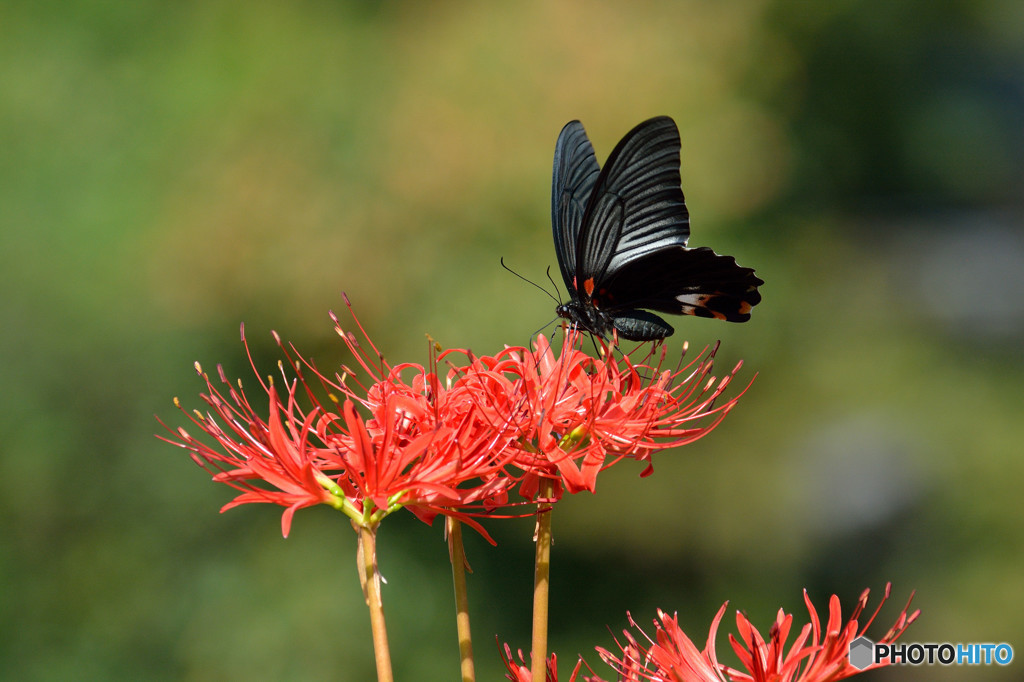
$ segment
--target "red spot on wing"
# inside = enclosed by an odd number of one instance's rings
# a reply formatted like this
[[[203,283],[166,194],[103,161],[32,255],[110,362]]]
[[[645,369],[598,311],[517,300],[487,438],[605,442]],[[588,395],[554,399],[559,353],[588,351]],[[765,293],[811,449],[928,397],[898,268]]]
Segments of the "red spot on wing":
[[[595,283],[593,278],[589,278],[584,281],[584,290],[588,297],[592,296],[595,288]]]

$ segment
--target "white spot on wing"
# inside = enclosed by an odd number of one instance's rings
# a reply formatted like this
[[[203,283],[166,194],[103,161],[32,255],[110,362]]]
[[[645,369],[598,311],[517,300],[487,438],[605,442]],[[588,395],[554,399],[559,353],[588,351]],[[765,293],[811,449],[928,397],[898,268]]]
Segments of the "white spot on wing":
[[[703,306],[709,297],[707,295],[701,294],[690,293],[688,294],[681,294],[675,297],[681,304],[688,306]]]

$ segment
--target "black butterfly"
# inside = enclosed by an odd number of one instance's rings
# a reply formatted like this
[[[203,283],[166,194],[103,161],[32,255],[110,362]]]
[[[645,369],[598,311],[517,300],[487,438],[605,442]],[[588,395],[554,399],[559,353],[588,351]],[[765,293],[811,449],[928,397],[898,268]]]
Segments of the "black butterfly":
[[[552,224],[557,259],[572,300],[557,307],[557,314],[589,332],[607,338],[614,330],[623,338],[635,341],[660,340],[672,334],[674,329],[660,317],[642,308],[675,314],[686,314],[743,322],[749,319],[751,308],[762,299],[756,288],[764,282],[751,269],[738,266],[732,256],[719,256],[707,247],[687,248],[689,217],[680,183],[680,139],[674,120],[663,115],[640,123],[619,142],[601,170],[582,124],[573,120],[562,129],[555,148],[552,194]]]

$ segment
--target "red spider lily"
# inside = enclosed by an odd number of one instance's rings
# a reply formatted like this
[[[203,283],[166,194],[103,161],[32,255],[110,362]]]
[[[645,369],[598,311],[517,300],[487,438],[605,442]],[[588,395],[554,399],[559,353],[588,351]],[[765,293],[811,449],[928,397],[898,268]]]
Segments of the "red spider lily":
[[[595,358],[578,349],[582,335],[574,331],[567,332],[557,359],[545,336],[537,336],[535,351],[512,347],[492,358],[481,358],[481,362],[495,373],[512,379],[512,384],[504,388],[520,436],[514,447],[521,451],[515,462],[525,473],[520,493],[531,500],[537,493],[540,477],[555,478],[557,498],[563,485],[570,493],[595,490],[597,473],[625,457],[650,462],[653,452],[692,442],[710,433],[735,405],[742,392],[719,405],[715,405],[742,363],[719,381],[710,375],[717,347],[697,357],[685,366],[667,370],[663,366],[667,351],[662,345],[659,356],[653,346],[642,363],[635,363],[626,355],[617,360],[615,351],[602,342],[602,357]],[[642,475],[652,472],[649,465]]]
[[[727,602],[718,611],[712,622],[705,648],[700,651],[678,625],[678,615],[670,616],[659,610],[658,620],[654,621],[656,628],[656,642],[648,637],[649,647],[640,644],[627,629],[623,633],[627,644],[619,644],[622,656],[616,656],[606,649],[598,647],[597,651],[603,660],[615,669],[621,680],[631,682],[725,682],[725,678],[721,671],[723,667],[718,663],[715,648],[715,639],[718,627],[727,607]],[[631,626],[640,629],[632,617],[628,615]]]
[[[620,646],[621,656],[598,647],[602,659],[616,670],[621,681],[632,682],[797,682],[832,682],[863,672],[849,664],[849,643],[864,634],[890,595],[891,585],[887,584],[884,597],[865,625],[860,628],[858,619],[867,603],[869,590],[863,592],[849,620],[843,625],[838,597],[833,595],[830,600],[830,611],[826,630],[822,633],[818,616],[805,591],[804,596],[811,622],[805,625],[786,652],[786,643],[793,624],[793,616],[780,610],[766,641],[743,614],[737,612],[737,627],[741,638],[730,635],[730,642],[744,670],[731,668],[717,662],[714,642],[719,624],[727,605],[723,604],[713,620],[705,649],[701,652],[679,628],[676,615],[671,617],[660,611],[655,622],[657,642],[648,638],[649,646],[640,645],[628,630],[624,632],[626,644]],[[896,640],[919,615],[919,609],[908,615],[913,593],[895,623],[878,643],[890,643]],[[888,665],[884,662],[869,667],[864,670]],[[638,627],[631,617],[630,625]]]
[[[380,375],[374,371],[361,399],[346,385],[347,372],[330,380],[279,341],[296,376],[289,378],[282,363],[288,400],[282,402],[273,381],[260,381],[261,392],[270,398],[266,416],[254,409],[239,383],[236,390],[218,367],[220,379],[227,387],[227,398],[196,365],[207,384],[207,393],[200,396],[211,410],[192,414],[189,419],[213,440],[212,446],[179,427],[165,440],[190,451],[195,462],[214,473],[214,478],[243,492],[221,510],[250,502],[269,502],[287,507],[282,518],[282,532],[287,537],[295,510],[320,503],[332,505],[360,524],[374,524],[393,511],[405,507],[429,524],[438,513],[461,518],[483,533],[483,529],[466,514],[474,507],[489,508],[506,502],[508,488],[515,482],[504,475],[503,466],[512,456],[499,457],[512,437],[508,425],[490,423],[491,413],[481,409],[487,396],[469,396],[457,386],[451,391],[439,385],[436,373],[412,364],[392,368],[379,360]],[[321,400],[303,376],[306,368],[312,369],[324,387],[340,389],[347,400]],[[353,403],[355,397],[371,415],[364,420]],[[355,341],[345,334],[346,341],[352,348]]]
[[[513,657],[509,645],[504,643],[501,657],[507,671],[505,677],[512,682],[532,682],[530,666],[525,660],[522,650],[517,651],[519,662],[517,663]],[[553,653],[548,657],[545,678],[546,682],[557,682],[557,655]],[[569,682],[575,682],[583,664],[582,658],[580,659],[570,675]],[[582,678],[584,682],[591,682],[591,678]],[[602,682],[595,678],[592,682]]]
[[[779,610],[766,642],[745,616],[737,612],[737,625],[741,641],[730,635],[730,641],[746,671],[728,669],[729,676],[733,681],[754,682],[834,682],[864,671],[850,665],[848,658],[850,643],[864,634],[891,593],[891,584],[887,584],[881,602],[862,628],[857,621],[867,604],[870,590],[864,589],[848,621],[843,625],[839,597],[832,595],[829,605],[829,616],[825,631],[821,630],[819,618],[805,590],[804,600],[812,621],[804,626],[787,653],[783,652],[794,617]],[[913,593],[894,624],[878,643],[894,642],[918,616],[919,609],[908,615]],[[865,670],[889,664],[885,662],[871,665]]]
[[[239,382],[237,389],[229,383],[220,365],[218,371],[221,382],[227,386],[227,398],[215,388],[210,379],[196,362],[196,370],[206,382],[208,391],[200,396],[212,409],[205,414],[196,411],[188,417],[215,442],[213,446],[195,438],[183,427],[171,432],[177,439],[161,438],[166,441],[187,449],[196,463],[215,474],[212,480],[225,483],[243,492],[223,507],[221,511],[250,502],[275,503],[286,507],[282,520],[282,532],[287,538],[294,512],[301,508],[322,503],[342,508],[345,498],[332,493],[333,481],[324,473],[330,453],[329,446],[315,440],[314,423],[321,410],[317,408],[305,415],[296,402],[295,381],[289,386],[287,404],[281,404],[276,388],[272,384],[263,386],[270,400],[266,419],[252,407]],[[263,481],[271,487],[256,485],[253,481]]]

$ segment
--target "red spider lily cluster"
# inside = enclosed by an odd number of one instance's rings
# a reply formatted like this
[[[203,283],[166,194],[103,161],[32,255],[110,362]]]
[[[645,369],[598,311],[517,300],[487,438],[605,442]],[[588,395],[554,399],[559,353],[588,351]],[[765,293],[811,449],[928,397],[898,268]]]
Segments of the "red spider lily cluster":
[[[406,508],[429,524],[438,513],[460,517],[479,528],[464,512],[476,506],[492,507],[505,503],[511,482],[502,470],[512,456],[501,457],[511,436],[506,426],[486,423],[490,413],[460,386],[440,386],[436,373],[417,365],[381,366],[385,374],[376,376],[358,402],[370,416],[363,416],[351,398],[359,396],[347,385],[348,370],[329,379],[284,347],[275,336],[285,353],[293,376],[280,364],[287,397],[283,401],[273,380],[259,380],[262,391],[270,397],[267,419],[253,408],[240,383],[233,387],[219,366],[219,377],[226,390],[221,392],[197,364],[197,369],[208,386],[202,398],[211,409],[204,414],[197,411],[189,417],[214,443],[194,438],[188,430],[179,427],[172,442],[188,449],[198,464],[214,473],[214,479],[243,491],[221,511],[249,502],[268,502],[285,506],[281,531],[287,537],[295,510],[316,504],[327,504],[343,511],[359,524],[373,525],[397,509]],[[352,336],[342,333],[352,349],[359,349]],[[308,370],[318,380],[312,385],[304,377]],[[331,391],[340,391],[343,401]]]
[[[834,594],[830,600],[828,621],[823,632],[818,615],[805,591],[804,596],[810,619],[787,650],[787,641],[793,625],[793,616],[780,609],[766,640],[742,613],[736,612],[738,638],[730,634],[729,639],[743,669],[735,669],[718,662],[715,650],[715,636],[728,604],[723,604],[713,620],[705,648],[700,651],[679,627],[677,617],[660,612],[656,621],[656,641],[648,638],[649,646],[641,645],[629,631],[623,632],[627,643],[620,645],[621,656],[599,648],[602,659],[616,670],[620,679],[628,682],[665,681],[712,682],[834,682],[864,671],[850,665],[848,658],[850,643],[865,633],[890,595],[891,585],[887,584],[883,598],[874,612],[862,627],[859,618],[868,601],[869,589],[863,592],[848,621],[843,624],[839,599]],[[919,615],[919,610],[908,614],[913,594],[895,621],[878,643],[890,643],[896,640]],[[586,682],[602,682],[599,678],[591,677]],[[864,670],[887,665],[881,663],[870,666]],[[630,624],[640,629],[631,618]]]
[[[648,356],[635,365],[627,355],[617,361],[610,347],[602,345],[600,358],[592,357],[578,348],[579,334],[569,332],[557,359],[545,336],[538,336],[534,351],[513,347],[483,362],[513,379],[509,386],[510,404],[516,408],[512,417],[520,435],[516,445],[522,452],[515,462],[524,472],[521,494],[528,499],[535,498],[539,477],[554,478],[556,499],[563,485],[568,492],[594,491],[598,472],[625,457],[649,462],[652,452],[689,443],[709,433],[735,405],[742,392],[719,405],[715,404],[741,365],[720,380],[710,375],[716,348],[702,354],[685,366],[671,369],[663,368],[667,350],[648,347]],[[651,473],[649,465],[642,475]]]
[[[780,610],[766,640],[741,612],[736,617],[739,639],[730,634],[729,640],[740,661],[742,669],[736,669],[718,662],[715,646],[716,632],[728,606],[724,603],[713,619],[704,649],[699,649],[681,629],[676,615],[671,616],[659,610],[655,626],[655,639],[650,639],[630,616],[630,624],[642,633],[648,644],[641,644],[630,631],[624,631],[625,643],[620,644],[621,655],[598,647],[600,657],[616,671],[619,682],[834,682],[871,669],[886,666],[885,662],[858,669],[848,663],[849,644],[865,633],[890,595],[891,585],[887,584],[883,598],[865,625],[860,626],[858,620],[867,603],[869,590],[863,592],[848,621],[843,625],[839,600],[834,594],[830,600],[828,621],[823,632],[817,613],[805,591],[804,598],[810,618],[786,652],[785,647],[793,622],[793,616]],[[507,671],[506,678],[515,682],[530,682],[530,671],[522,651],[518,652],[518,661],[513,657],[509,646],[505,644],[502,659]],[[896,640],[919,615],[919,611],[908,613],[913,594],[879,643],[890,643]],[[569,681],[606,682],[595,674],[580,676],[584,664],[581,659],[570,674]],[[556,656],[552,653],[548,660],[547,682],[557,682]]]
[[[337,331],[359,365],[327,376],[274,335],[287,360],[280,363],[282,386],[256,372],[260,394],[269,397],[269,411],[261,412],[248,399],[240,382],[232,384],[218,366],[221,389],[196,365],[208,389],[201,396],[209,410],[187,415],[207,438],[196,438],[185,428],[173,429],[167,441],[188,449],[195,461],[241,493],[223,509],[254,501],[283,505],[282,530],[287,537],[295,510],[316,504],[328,504],[348,514],[357,524],[375,524],[394,510],[405,507],[429,524],[439,513],[461,519],[484,532],[472,518],[509,504],[509,492],[515,485],[526,500],[538,499],[539,480],[553,480],[554,500],[563,492],[595,491],[598,472],[624,458],[649,461],[654,451],[689,443],[709,433],[736,404],[739,394],[716,404],[740,365],[722,379],[711,376],[715,350],[703,353],[683,367],[664,368],[666,349],[650,349],[640,363],[602,344],[597,359],[580,350],[581,335],[568,331],[557,358],[545,335],[537,336],[535,349],[508,347],[494,356],[478,356],[460,349],[431,354],[430,365],[388,364],[361,327],[366,348],[333,317]]]

